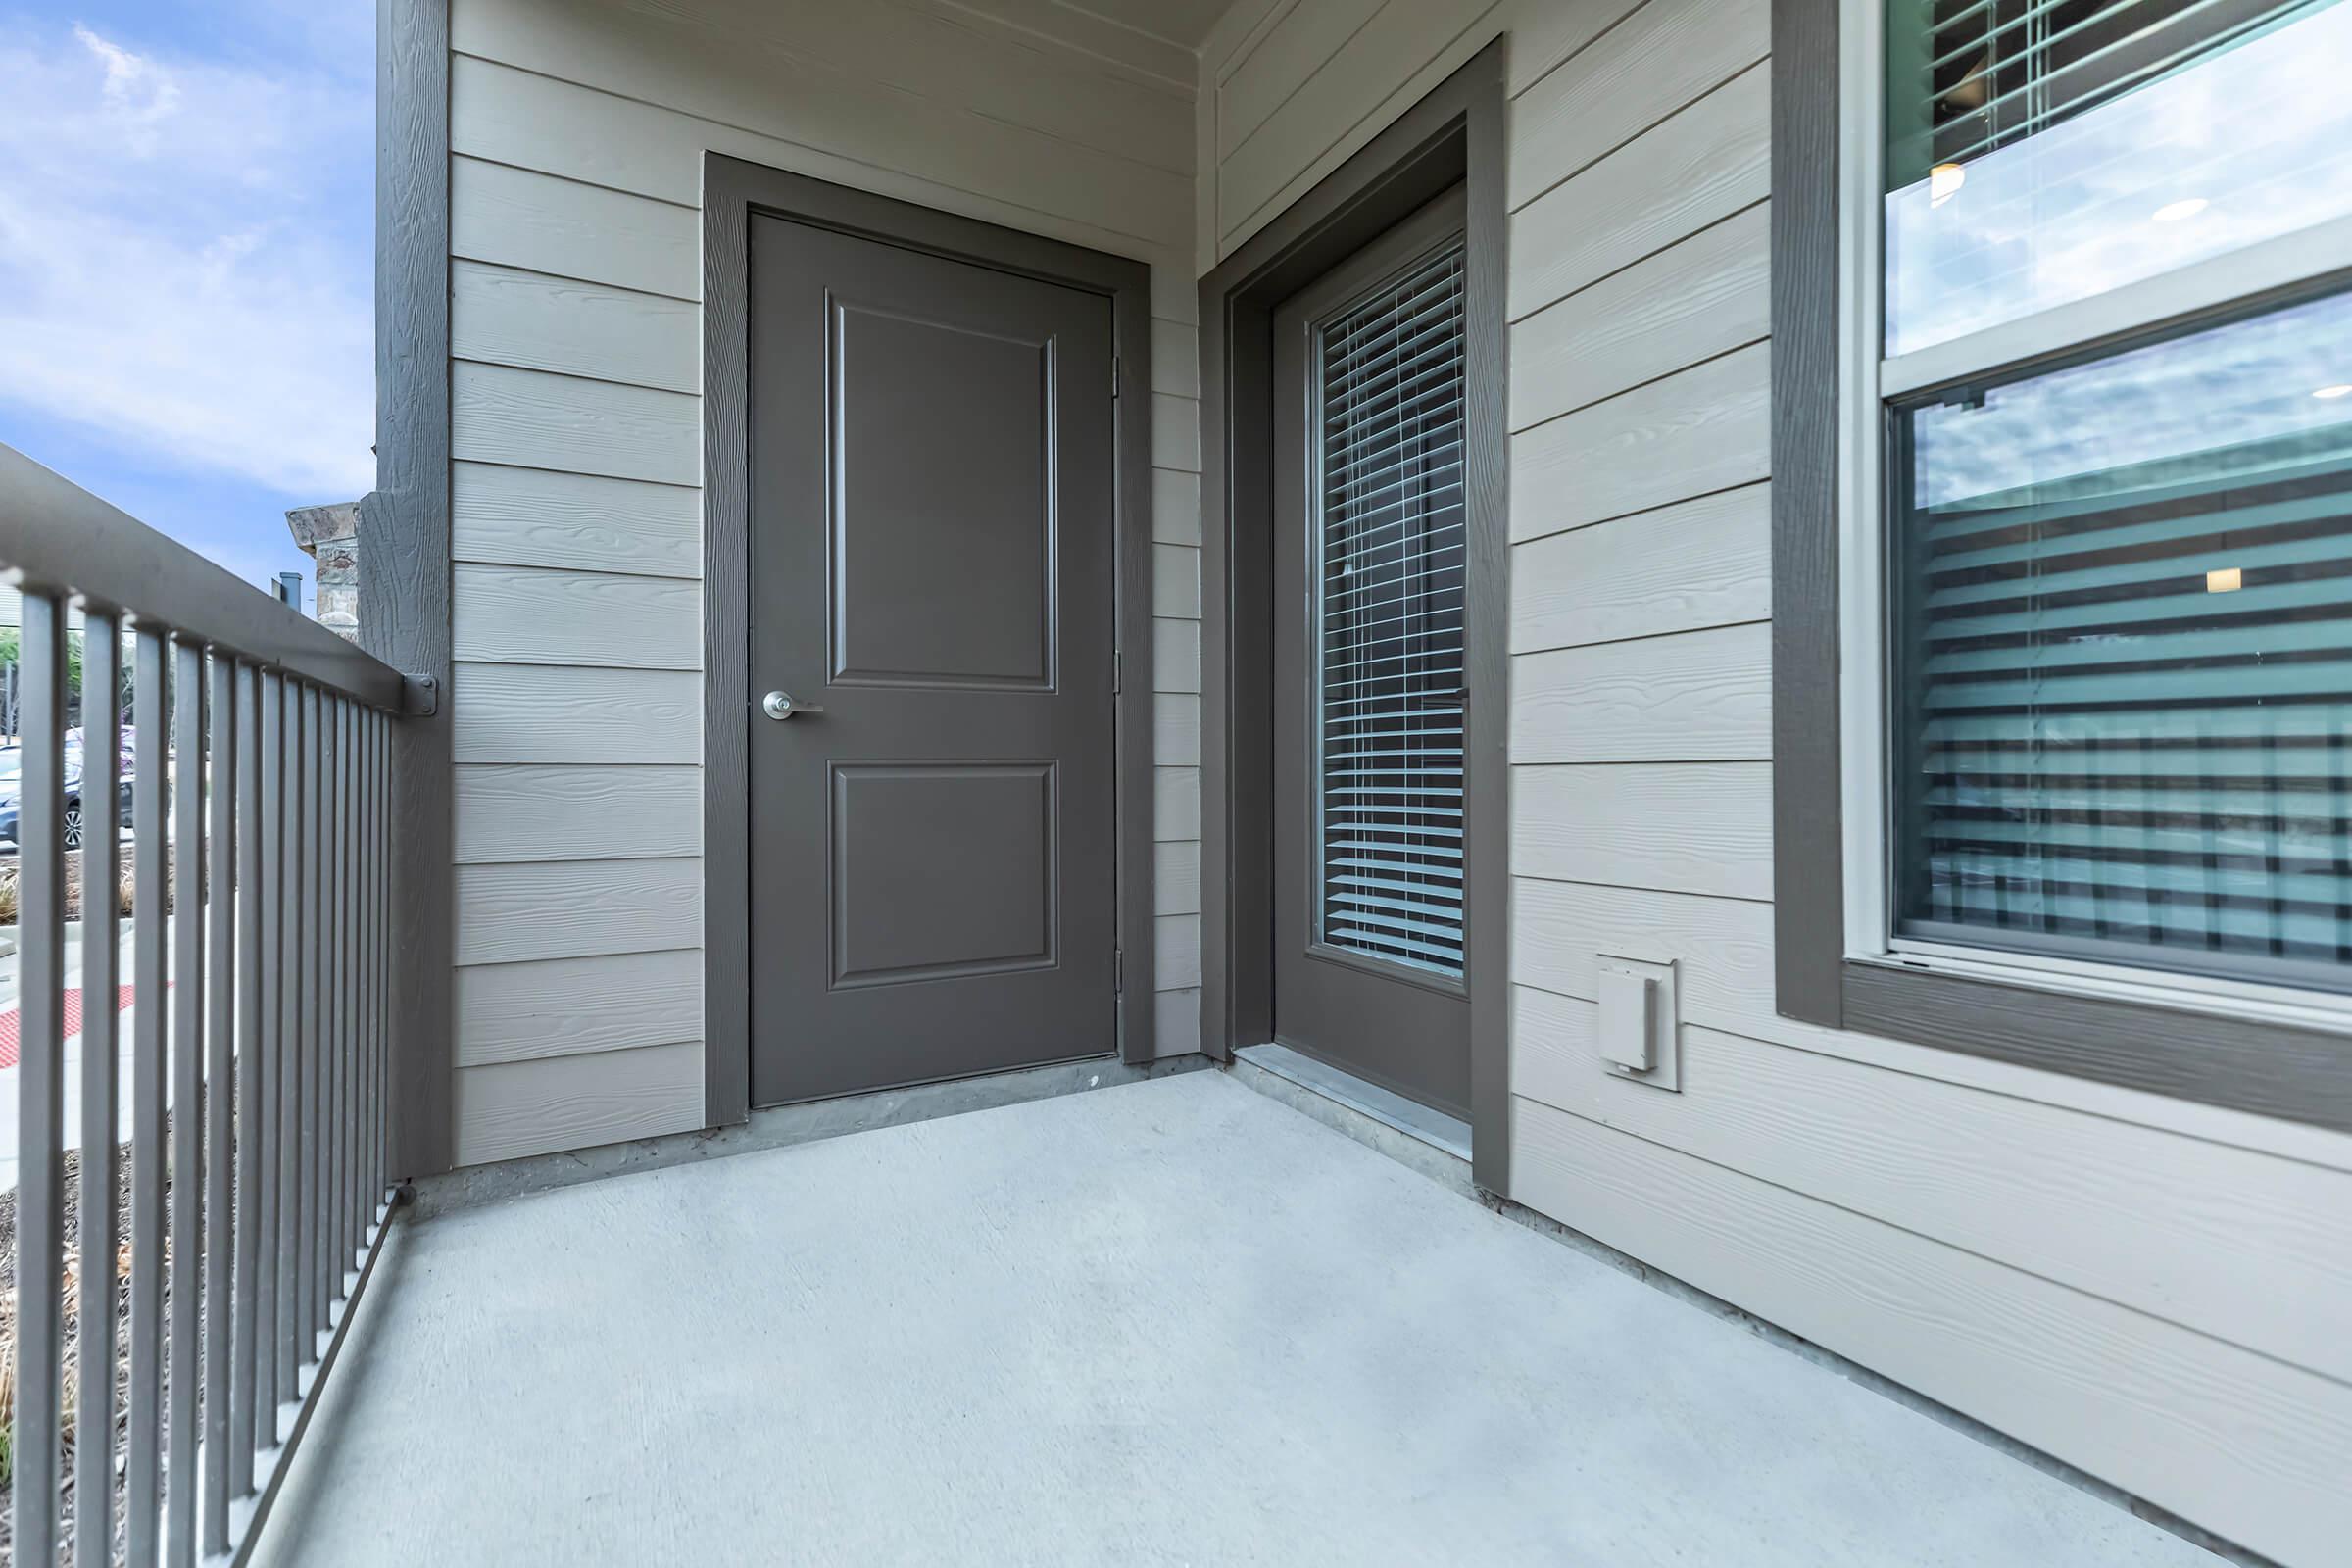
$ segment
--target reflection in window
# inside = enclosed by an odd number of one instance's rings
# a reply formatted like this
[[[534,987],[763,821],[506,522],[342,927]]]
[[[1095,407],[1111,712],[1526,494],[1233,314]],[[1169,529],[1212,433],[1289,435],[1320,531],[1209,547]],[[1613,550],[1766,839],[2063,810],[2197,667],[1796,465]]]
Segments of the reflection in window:
[[[1886,354],[1902,354],[2352,213],[2352,94],[2344,74],[2352,54],[2352,4],[2328,0],[1888,0]]]
[[[2335,296],[2039,375],[1964,390],[1897,413],[1898,503],[1893,539],[1893,869],[1896,930],[1914,935],[2341,987],[2352,951],[2352,296]]]

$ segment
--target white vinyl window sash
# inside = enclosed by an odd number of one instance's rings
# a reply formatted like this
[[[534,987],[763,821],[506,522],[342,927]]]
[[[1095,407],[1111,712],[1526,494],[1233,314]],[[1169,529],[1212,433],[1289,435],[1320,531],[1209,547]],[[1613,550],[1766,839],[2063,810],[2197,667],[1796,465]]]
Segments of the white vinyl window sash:
[[[1888,553],[1888,401],[2075,355],[2333,279],[2352,283],[2352,216],[2335,218],[2113,288],[1890,356],[1885,355],[1886,40],[1884,0],[1843,0],[1840,34],[1838,503],[1839,509],[1840,781],[1844,851],[1844,948],[1848,960],[1937,971],[2099,998],[2330,1029],[2352,1029],[2352,996],[2259,979],[2236,979],[1984,946],[1946,944],[1891,935]]]

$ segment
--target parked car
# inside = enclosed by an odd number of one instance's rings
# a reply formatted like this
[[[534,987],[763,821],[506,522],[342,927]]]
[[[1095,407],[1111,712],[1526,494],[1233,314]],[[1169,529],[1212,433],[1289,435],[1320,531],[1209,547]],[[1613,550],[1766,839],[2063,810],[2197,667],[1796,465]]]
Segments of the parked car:
[[[19,841],[22,747],[0,747],[0,840],[14,847]],[[82,769],[79,746],[70,746],[66,753],[66,798],[63,814],[63,839],[66,850],[78,850],[82,846],[85,829],[85,811],[79,791]],[[125,764],[118,781],[117,827],[130,824],[135,784]]]

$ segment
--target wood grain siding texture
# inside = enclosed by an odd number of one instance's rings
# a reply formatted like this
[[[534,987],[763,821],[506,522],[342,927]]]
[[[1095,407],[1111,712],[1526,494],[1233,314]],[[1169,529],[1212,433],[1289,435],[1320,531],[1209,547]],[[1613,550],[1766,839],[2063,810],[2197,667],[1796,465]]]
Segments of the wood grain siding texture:
[[[694,208],[463,156],[452,159],[452,247],[453,257],[692,301],[701,295],[699,233]]]
[[[2352,1532],[2352,1497],[2314,1456],[2352,1445],[2343,1302],[2352,1293],[2352,1139],[2308,1127],[1787,1018],[1776,1007],[1772,858],[1770,6],[1757,0],[1510,0],[1470,29],[1509,32],[1511,604],[1512,1195],[1651,1263],[2295,1568],[2318,1568]],[[1456,49],[1416,0],[1284,0],[1229,13],[1201,58],[1205,255],[1223,256],[1413,101],[1399,95]],[[1680,975],[1686,1088],[1670,1096],[1605,1074],[1592,1036],[1597,954],[1675,962]]]
[[[1152,429],[1153,710],[1154,854],[1180,880],[1153,904],[1164,922],[1198,914],[1200,792],[1198,758],[1200,480],[1197,318],[1192,268],[1193,62],[1184,52],[1043,0],[813,0],[783,11],[750,0],[453,0],[450,107],[454,668],[450,710],[458,781],[459,1115],[462,1158],[498,1158],[702,1123],[701,813],[702,680],[701,179],[708,149],[1152,264],[1151,384],[1126,386],[1127,412]],[[1156,1010],[1162,1054],[1197,1049],[1197,960],[1175,924],[1154,944],[1180,960]]]

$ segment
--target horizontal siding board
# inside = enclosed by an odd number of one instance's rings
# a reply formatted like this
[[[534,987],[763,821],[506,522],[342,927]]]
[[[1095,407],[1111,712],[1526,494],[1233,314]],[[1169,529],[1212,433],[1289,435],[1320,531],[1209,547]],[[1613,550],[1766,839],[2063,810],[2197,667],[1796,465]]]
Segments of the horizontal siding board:
[[[1491,28],[1479,27],[1491,12],[1473,9],[1462,0],[1388,0],[1317,70],[1309,75],[1221,163],[1221,217],[1229,230],[1267,208],[1279,208],[1279,198],[1326,156],[1362,128],[1366,139],[1386,117],[1382,112],[1437,64],[1450,58],[1447,48],[1475,35],[1491,35]]]
[[[1563,63],[1587,47],[1640,5],[1642,0],[1576,0],[1576,4],[1555,0],[1519,4],[1512,19],[1511,44],[1506,65],[1506,92],[1515,98],[1529,91]]]
[[[1781,1016],[1775,1005],[1772,909],[1761,903],[1651,890],[1521,879],[1512,883],[1511,975],[1518,983],[1592,1001],[1595,996],[1592,957],[1598,952],[1678,964],[1678,993],[1684,1021],[1908,1073],[1946,1084],[2019,1098],[2308,1163],[2328,1170],[2352,1172],[2352,1139],[2343,1134],[1971,1054],[1820,1027]]]
[[[920,201],[948,210],[1004,220],[1028,213],[1063,220],[1061,238],[1082,230],[1131,250],[1138,241],[1180,247],[1190,228],[1190,178],[949,107],[790,67],[777,55],[728,62],[720,54],[695,64],[728,63],[744,74],[737,80],[712,78],[713,94],[703,94],[690,77],[676,94],[613,94],[564,74],[518,70],[467,50],[452,64],[452,139],[457,151],[674,201],[696,201],[705,149]],[[742,107],[725,99],[752,89],[785,112],[731,119]],[[592,32],[573,22],[551,20],[543,30],[557,41]],[[657,106],[662,103],[693,105],[692,114]]]
[[[1769,195],[1767,69],[1754,67],[1519,210],[1509,221],[1507,312],[1515,320]]]
[[[1220,160],[1228,158],[1295,93],[1299,85],[1325,67],[1348,39],[1378,11],[1385,0],[1326,0],[1322,3],[1295,5],[1254,39],[1231,65],[1215,93],[1216,153]]]
[[[697,579],[701,572],[701,491],[693,487],[466,462],[452,465],[452,552],[457,562],[604,571]]]
[[[689,672],[541,665],[509,665],[460,662],[453,671],[452,715],[454,757],[458,763],[701,763],[702,684],[699,675]]]
[[[1201,921],[1198,913],[1182,913],[1155,917],[1154,965],[1153,985],[1156,990],[1198,989],[1201,979]]]
[[[456,859],[461,863],[575,859],[590,852],[613,858],[693,857],[702,851],[702,772],[689,766],[465,765],[455,768]]]
[[[456,874],[457,908],[456,962],[466,964],[661,951],[701,946],[703,928],[703,863],[698,858],[458,866]]]
[[[1768,485],[1752,485],[1541,538],[1511,549],[1511,652],[1524,653],[1711,628],[1770,617],[1770,513]]]
[[[703,1047],[697,1041],[576,1056],[461,1067],[456,1074],[457,1161],[468,1165],[693,1130],[703,1125],[704,1088]]]
[[[1158,617],[1152,621],[1153,637],[1152,680],[1156,692],[1199,693],[1201,688],[1201,625],[1200,621]]]
[[[1198,548],[1156,543],[1153,548],[1153,614],[1160,617],[1199,620],[1201,616],[1200,553]]]
[[[1766,57],[1769,47],[1769,0],[1648,0],[1514,101],[1509,112],[1510,158],[1506,182],[1508,206],[1516,209]]]
[[[1196,328],[1187,322],[1154,318],[1152,322],[1152,390],[1197,400],[1200,395],[1200,380],[1198,335]]]
[[[2352,1210],[2352,1175],[1693,1026],[1682,1040],[1688,1091],[1669,1097],[1610,1075],[1597,1053],[1594,1004],[1520,986],[1513,993],[1513,1083],[1518,1092],[1573,1113],[2350,1383],[2352,1345],[2314,1304],[2352,1299],[2352,1232],[2331,1219]]]
[[[2341,1454],[2352,1450],[2352,1389],[1755,1178],[1517,1098],[1512,1127],[1514,1194],[1653,1266],[2138,1494],[2156,1497],[2196,1523],[2283,1561],[2326,1561],[2352,1528],[2352,1493],[2342,1486]]]
[[[1757,343],[1510,436],[1510,536],[1516,542],[1763,479],[1770,471],[1770,345]]]
[[[1200,759],[1201,703],[1200,697],[1192,694],[1160,692],[1153,699],[1154,740],[1154,764],[1160,766],[1197,766]]]
[[[1151,259],[1150,275],[1151,314],[1156,318],[1198,327],[1198,289],[1189,247],[1182,247],[1172,260],[1157,251]]]
[[[702,1038],[704,956],[698,949],[461,967],[455,971],[458,1062],[462,1066],[572,1055],[696,1041]]]
[[[1154,997],[1154,1054],[1160,1058],[1195,1054],[1200,1050],[1200,992],[1195,989],[1158,991]]]
[[[1517,431],[1767,337],[1770,329],[1769,268],[1769,205],[1759,203],[1519,321],[1510,331],[1509,423]]]
[[[700,399],[694,396],[506,367],[461,362],[452,366],[452,454],[454,458],[687,485],[699,484],[701,469]]]
[[[700,218],[692,207],[459,155],[452,161],[451,246],[456,257],[689,300],[701,299]]]
[[[1198,74],[1198,61],[1191,48],[1055,0],[938,0],[945,8],[967,15],[982,16],[1028,39],[1045,39],[1092,63],[1105,63],[1144,81],[1179,89],[1189,104]]]
[[[1153,896],[1155,915],[1196,914],[1200,911],[1200,855],[1199,843],[1186,841],[1154,844]]]
[[[701,393],[699,306],[664,296],[459,259],[451,268],[451,338],[453,355],[462,359],[594,378],[688,394]]]
[[[1767,762],[1519,766],[1512,775],[1510,868],[1516,875],[1769,900],[1774,889],[1771,845],[1771,764]]]
[[[701,665],[701,584],[674,579],[466,564],[453,568],[452,641],[456,659],[466,662],[563,663],[616,667],[691,669]]]
[[[1200,774],[1198,766],[1155,766],[1154,771],[1154,842],[1198,841],[1201,836]]]
[[[1152,474],[1152,536],[1155,542],[1196,547],[1201,543],[1201,481],[1199,472],[1154,467]]]
[[[759,0],[666,0],[659,10],[598,0],[469,0],[453,18],[454,48],[645,101],[688,106],[724,122],[898,169],[937,168],[970,189],[1013,180],[1034,196],[1053,193],[1054,180],[1100,183],[1123,170],[1144,184],[1192,172],[1193,137],[1189,96],[1091,67],[1081,57],[1028,46],[952,10],[872,0],[808,0],[783,8]],[[1026,171],[1000,168],[1016,160],[1036,167]]]
[[[1520,656],[1513,660],[1510,750],[1514,762],[1608,762],[1769,760],[1770,754],[1769,626],[1755,624]]]
[[[1152,466],[1198,473],[1201,466],[1200,408],[1198,398],[1155,392],[1152,396]]]

